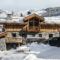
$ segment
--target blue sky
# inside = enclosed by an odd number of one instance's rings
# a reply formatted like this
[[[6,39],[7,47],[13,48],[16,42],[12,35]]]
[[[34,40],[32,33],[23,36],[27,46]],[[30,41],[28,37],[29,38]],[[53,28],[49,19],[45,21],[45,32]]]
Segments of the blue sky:
[[[59,8],[60,4],[60,0],[0,0],[0,9],[11,10],[17,11],[30,9],[40,9],[50,7],[54,7],[58,6]]]

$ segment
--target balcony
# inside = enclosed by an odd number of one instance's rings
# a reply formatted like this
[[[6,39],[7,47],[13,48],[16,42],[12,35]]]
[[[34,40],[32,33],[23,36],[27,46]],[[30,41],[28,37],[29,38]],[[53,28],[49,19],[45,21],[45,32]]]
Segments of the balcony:
[[[37,26],[32,26],[34,27],[29,27],[29,32],[39,32],[39,27]]]
[[[18,37],[14,38],[16,37],[6,37],[5,39],[6,43],[22,43],[23,38],[22,37],[16,38]]]

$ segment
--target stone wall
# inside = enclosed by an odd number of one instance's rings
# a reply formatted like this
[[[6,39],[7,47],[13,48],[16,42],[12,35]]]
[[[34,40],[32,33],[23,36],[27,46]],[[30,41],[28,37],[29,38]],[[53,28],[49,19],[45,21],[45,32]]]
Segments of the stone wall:
[[[49,34],[52,34],[54,38],[55,37],[59,37],[59,32],[39,32],[41,33],[37,33],[39,34],[37,35],[42,34],[42,38],[49,39]]]
[[[6,47],[5,38],[0,38],[0,50],[2,51],[6,50]]]
[[[21,37],[19,34],[19,32],[7,32],[8,34],[7,38],[8,37],[13,37],[12,34],[13,33],[17,34],[16,35],[16,37]]]

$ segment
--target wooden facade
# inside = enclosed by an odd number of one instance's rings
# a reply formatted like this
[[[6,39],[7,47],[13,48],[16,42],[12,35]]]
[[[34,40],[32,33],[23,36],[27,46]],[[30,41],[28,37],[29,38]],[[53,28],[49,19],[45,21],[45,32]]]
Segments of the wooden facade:
[[[44,18],[37,16],[39,15],[34,14],[30,16],[29,16],[25,18],[24,17],[24,22],[27,22],[28,23],[26,29],[27,27],[27,31],[30,32],[39,32],[40,30],[40,22],[43,22],[44,20]]]
[[[10,37],[6,37],[6,39],[5,37],[6,43],[22,43],[22,38],[20,38],[14,37],[16,38],[12,37],[14,38]]]
[[[10,23],[0,22],[1,25],[2,23],[4,27],[3,30],[7,33],[5,33],[1,35],[0,36],[8,34],[7,35],[5,38],[6,43],[22,43],[23,38],[20,36],[17,35],[19,34],[19,33],[23,28],[26,24],[24,23]],[[12,34],[16,34],[17,36],[13,37]],[[18,33],[18,34],[17,34],[17,33]]]
[[[7,35],[5,39],[6,40],[6,43],[22,43],[24,39],[22,38],[22,36],[20,36],[21,34],[20,33],[22,31],[30,33],[31,32],[32,34],[35,32],[37,33],[40,33],[40,32],[59,32],[60,29],[60,24],[48,24],[44,22],[44,18],[39,16],[35,14],[33,14],[24,18],[24,23],[17,23],[15,22],[15,23],[9,23],[9,22],[0,22],[0,24],[3,24],[4,27],[4,31],[7,32]],[[23,35],[25,35],[23,34]],[[19,34],[20,34],[20,35]],[[17,35],[17,36],[16,36]]]
[[[27,29],[28,32],[59,32],[60,26],[60,24],[49,24],[44,22],[44,18],[36,15],[37,14],[34,14],[25,18],[24,19],[25,22],[28,22]]]
[[[40,27],[41,25],[40,30],[40,32],[59,32],[60,26],[60,25],[56,24],[41,24]]]

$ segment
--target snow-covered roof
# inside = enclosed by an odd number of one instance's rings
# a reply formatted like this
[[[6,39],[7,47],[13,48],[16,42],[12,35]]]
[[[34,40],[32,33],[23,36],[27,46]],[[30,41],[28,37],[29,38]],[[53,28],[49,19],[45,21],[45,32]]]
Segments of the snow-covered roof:
[[[21,17],[19,21],[21,23],[25,22],[24,21],[24,17]]]
[[[7,16],[7,14],[2,12],[1,14],[0,12],[0,18],[6,18]]]
[[[45,17],[45,23],[56,24],[60,24],[60,17]]]
[[[6,11],[6,14],[12,14],[12,12],[10,11]]]
[[[12,19],[19,19],[23,17],[17,16],[12,16]]]
[[[14,17],[10,20],[6,20],[6,22],[16,22],[23,23],[24,21],[23,22],[24,17],[15,17],[17,18]]]

